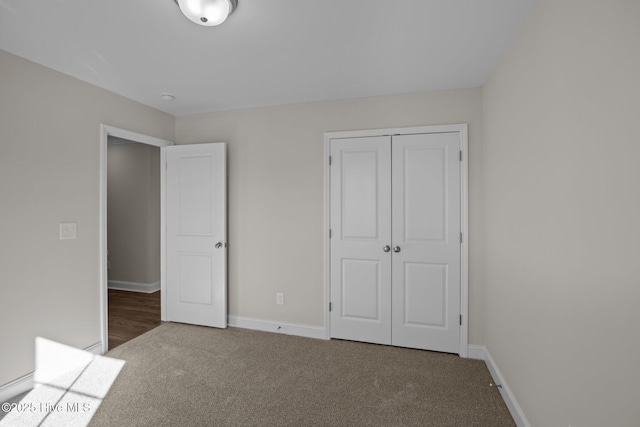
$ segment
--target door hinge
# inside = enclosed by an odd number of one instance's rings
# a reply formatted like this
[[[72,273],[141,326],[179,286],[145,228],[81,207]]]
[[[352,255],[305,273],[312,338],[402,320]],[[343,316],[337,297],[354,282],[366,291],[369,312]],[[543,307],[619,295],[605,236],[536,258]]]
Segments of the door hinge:
[[[462,151],[460,151],[459,154],[459,160],[462,161]]]
[[[333,311],[332,310],[332,304],[333,303],[329,302],[329,312]]]
[[[331,167],[332,161],[332,156],[329,156],[329,164]]]
[[[460,236],[460,242],[462,245],[463,241],[463,234],[461,231]]]
[[[329,237],[331,240],[332,236],[332,231],[333,230],[329,229]]]
[[[461,327],[462,325],[462,315],[460,314],[459,319],[459,323]]]

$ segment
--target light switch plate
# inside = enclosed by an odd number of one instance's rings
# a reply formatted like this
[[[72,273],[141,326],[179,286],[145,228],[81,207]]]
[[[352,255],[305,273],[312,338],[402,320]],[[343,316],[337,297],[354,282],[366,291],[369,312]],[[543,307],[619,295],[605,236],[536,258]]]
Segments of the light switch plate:
[[[69,223],[60,223],[60,227],[59,231],[60,235],[60,240],[69,239],[76,239],[77,237],[77,223],[75,222],[71,222]]]

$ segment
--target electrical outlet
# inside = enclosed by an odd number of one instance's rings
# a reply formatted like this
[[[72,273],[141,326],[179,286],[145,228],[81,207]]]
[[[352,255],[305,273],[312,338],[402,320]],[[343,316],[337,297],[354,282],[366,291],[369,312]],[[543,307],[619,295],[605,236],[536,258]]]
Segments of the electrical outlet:
[[[71,222],[69,223],[59,223],[59,236],[60,240],[67,239],[77,239],[77,222]]]
[[[276,293],[276,304],[280,305],[284,305],[284,293]]]

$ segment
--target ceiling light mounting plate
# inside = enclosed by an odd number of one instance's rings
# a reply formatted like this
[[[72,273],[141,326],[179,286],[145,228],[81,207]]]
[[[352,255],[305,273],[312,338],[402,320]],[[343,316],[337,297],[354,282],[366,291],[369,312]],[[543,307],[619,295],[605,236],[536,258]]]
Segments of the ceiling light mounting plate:
[[[216,26],[222,24],[235,10],[238,4],[238,0],[174,0],[184,15],[191,21],[199,25],[206,26]]]

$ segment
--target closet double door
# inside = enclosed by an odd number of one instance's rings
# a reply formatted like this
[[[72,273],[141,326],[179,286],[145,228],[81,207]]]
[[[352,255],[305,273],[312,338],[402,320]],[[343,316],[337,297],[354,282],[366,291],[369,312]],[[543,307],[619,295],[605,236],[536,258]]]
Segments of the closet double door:
[[[437,133],[331,139],[330,210],[331,337],[336,338],[455,353],[459,353],[460,340],[461,238],[460,163],[460,132]]]

